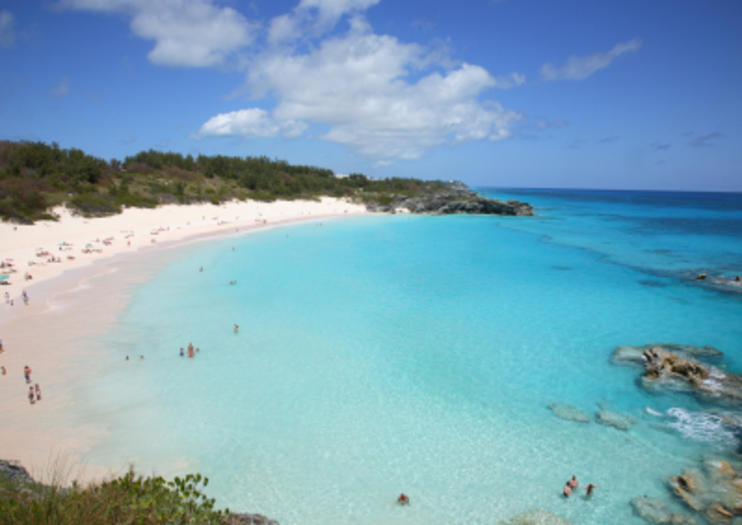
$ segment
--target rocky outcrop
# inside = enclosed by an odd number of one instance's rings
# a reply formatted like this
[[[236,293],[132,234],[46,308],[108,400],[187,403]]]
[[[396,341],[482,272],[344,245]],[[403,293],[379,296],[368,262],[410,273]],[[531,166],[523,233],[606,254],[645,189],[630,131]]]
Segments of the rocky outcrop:
[[[591,418],[588,414],[570,405],[561,403],[552,403],[548,405],[548,407],[556,417],[571,421],[583,423],[589,423]]]
[[[647,389],[666,389],[696,393],[707,399],[735,405],[742,404],[742,375],[730,373],[712,365],[698,361],[696,357],[708,359],[720,357],[721,352],[710,346],[698,347],[687,345],[646,345],[639,347],[622,346],[617,348],[612,357],[613,362],[619,364],[631,364],[643,366],[645,371],[640,382]],[[667,349],[672,347],[675,351]]]
[[[689,275],[694,280],[702,283],[713,288],[725,291],[741,293],[742,291],[742,278],[738,275],[732,276],[721,274],[711,274],[704,272]]]
[[[571,525],[571,523],[559,517],[548,511],[539,509],[523,513],[514,517],[508,521],[502,521],[498,522],[498,525]]]
[[[16,461],[0,460],[0,478],[8,479],[13,483],[19,485],[29,485],[34,483],[34,481],[28,473],[27,470]]]
[[[742,478],[735,468],[727,461],[722,459],[707,459],[704,464],[703,473],[687,468],[682,475],[671,476],[669,480],[670,486],[677,497],[686,505],[703,516],[705,520],[713,524],[728,525],[732,524],[736,517],[742,516]]]
[[[268,518],[260,514],[232,513],[225,524],[230,525],[280,525],[277,521]]]
[[[428,194],[412,196],[398,195],[385,199],[383,203],[377,202],[367,202],[367,208],[373,212],[391,212],[406,211],[410,213],[425,214],[488,214],[518,216],[533,216],[533,208],[529,204],[514,200],[504,201],[482,197],[461,183],[449,183],[446,188]]]
[[[644,353],[652,350],[658,348],[667,352],[671,352],[686,359],[696,358],[705,361],[718,360],[723,357],[723,353],[715,347],[707,345],[700,346],[672,343],[660,343],[658,344],[649,344],[641,346],[630,346],[626,345],[617,347],[612,357],[612,361],[616,364],[632,364],[644,366],[645,362]]]

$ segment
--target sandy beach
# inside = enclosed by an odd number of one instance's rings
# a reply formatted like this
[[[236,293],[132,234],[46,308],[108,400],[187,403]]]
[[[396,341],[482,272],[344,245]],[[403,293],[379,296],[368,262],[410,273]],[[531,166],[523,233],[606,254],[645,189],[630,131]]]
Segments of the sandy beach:
[[[49,481],[54,476],[85,481],[120,473],[124,466],[95,465],[86,461],[85,453],[107,430],[81,413],[75,403],[75,388],[79,378],[96,372],[97,358],[107,349],[79,345],[80,341],[106,332],[126,303],[128,290],[142,282],[168,260],[169,248],[213,236],[236,235],[293,222],[366,214],[365,207],[335,198],[324,198],[320,201],[232,202],[219,205],[205,204],[183,206],[169,205],[151,209],[126,209],[121,215],[89,219],[72,215],[67,209],[57,207],[58,222],[44,221],[31,225],[0,224],[0,259],[4,264],[1,273],[9,284],[0,287],[3,297],[0,312],[0,336],[3,346],[0,363],[7,373],[0,376],[0,411],[3,415],[3,431],[0,435],[0,447],[4,459],[18,460],[38,479]],[[28,398],[28,388],[40,384],[42,399],[31,405]],[[30,385],[24,381],[24,368],[27,364],[32,369]],[[28,293],[28,304],[24,304],[22,293]]]

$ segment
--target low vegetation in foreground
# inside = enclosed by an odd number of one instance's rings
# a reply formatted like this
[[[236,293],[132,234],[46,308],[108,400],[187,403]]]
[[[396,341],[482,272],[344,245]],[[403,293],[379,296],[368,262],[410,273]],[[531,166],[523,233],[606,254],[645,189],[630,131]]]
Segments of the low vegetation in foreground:
[[[439,192],[450,187],[450,183],[404,178],[374,180],[358,173],[338,178],[331,170],[312,166],[291,165],[281,160],[272,160],[265,157],[192,156],[169,152],[143,151],[122,161],[115,159],[108,161],[89,155],[78,149],[62,149],[56,143],[0,141],[0,219],[26,223],[44,219],[54,219],[49,212],[52,207],[63,204],[84,216],[100,216],[120,213],[123,207],[154,207],[160,204],[210,202],[216,204],[233,199],[271,201],[278,199],[316,199],[322,196],[344,197],[371,206],[384,206],[402,199]]]
[[[160,477],[144,477],[136,475],[133,470],[120,477],[84,488],[74,483],[66,489],[55,484],[48,486],[34,482],[23,468],[3,460],[0,464],[0,522],[7,525],[53,525],[167,524],[196,524],[213,525],[262,524],[268,525],[276,523],[262,516],[230,513],[229,509],[216,510],[214,499],[208,498],[202,491],[208,484],[208,479],[198,474],[168,481]]]

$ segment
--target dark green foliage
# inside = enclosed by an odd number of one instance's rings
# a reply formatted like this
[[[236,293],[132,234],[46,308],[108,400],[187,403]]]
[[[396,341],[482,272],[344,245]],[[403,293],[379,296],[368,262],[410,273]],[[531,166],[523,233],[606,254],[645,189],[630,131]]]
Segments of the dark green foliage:
[[[121,208],[116,199],[111,199],[102,194],[90,192],[86,192],[73,197],[68,203],[71,207],[77,210],[84,216],[99,216],[120,213]]]
[[[141,477],[130,471],[121,477],[85,488],[75,484],[70,488],[64,489],[57,486],[31,485],[19,485],[5,479],[0,479],[0,521],[5,524],[34,525],[48,524],[63,525],[89,524],[93,525],[116,524],[224,524],[230,515],[229,510],[214,510],[214,499],[208,498],[202,491],[208,484],[208,479],[198,474],[167,481],[160,477]]]
[[[278,199],[315,199],[321,196],[347,197],[357,201],[387,204],[400,197],[408,197],[444,188],[445,182],[400,178],[373,180],[358,172],[342,178],[335,177],[331,170],[311,166],[291,165],[282,160],[274,160],[264,157],[192,156],[173,152],[143,151],[120,162],[114,158],[110,162],[87,155],[79,149],[60,149],[57,144],[0,141],[0,219],[27,222],[50,217],[46,209],[62,203],[86,216],[106,215],[120,212],[122,207],[153,207],[160,203],[223,202],[231,199],[271,201]]]

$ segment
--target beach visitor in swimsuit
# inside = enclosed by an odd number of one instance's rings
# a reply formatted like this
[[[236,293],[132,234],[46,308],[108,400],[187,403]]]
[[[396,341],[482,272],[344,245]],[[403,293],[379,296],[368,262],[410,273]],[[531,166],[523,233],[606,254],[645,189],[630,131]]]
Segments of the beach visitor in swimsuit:
[[[24,367],[24,376],[26,383],[30,383],[30,379],[31,369],[26,364]]]
[[[30,404],[35,404],[35,396],[34,392],[33,387],[29,387],[28,397],[29,399]]]
[[[564,487],[563,490],[563,495],[566,499],[568,497],[572,494],[572,490],[569,484],[569,482],[567,482]]]
[[[34,387],[35,392],[37,401],[41,401],[41,393],[40,388],[38,383],[36,383]]]
[[[578,488],[578,481],[575,475],[572,475],[571,479],[568,482],[568,484],[572,490]]]
[[[587,497],[591,497],[593,493],[593,489],[597,487],[597,486],[591,483],[586,486],[586,495]]]
[[[408,505],[410,502],[409,497],[403,493],[398,497],[397,502],[401,505]]]

